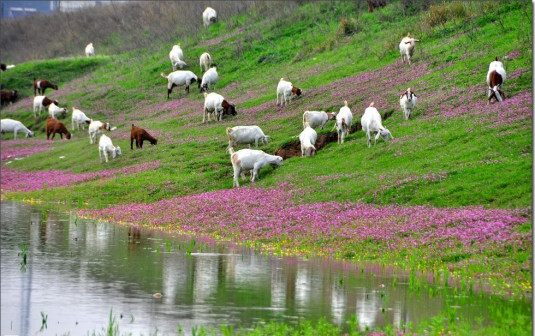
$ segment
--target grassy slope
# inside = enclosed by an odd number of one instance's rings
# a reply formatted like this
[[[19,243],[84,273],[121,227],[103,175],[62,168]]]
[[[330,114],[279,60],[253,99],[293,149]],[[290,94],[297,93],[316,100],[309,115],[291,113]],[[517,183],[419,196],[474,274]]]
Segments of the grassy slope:
[[[469,104],[474,97],[450,94],[455,90],[480,84],[484,79],[488,62],[496,57],[519,51],[521,55],[505,62],[506,69],[531,69],[529,32],[523,6],[494,6],[468,23],[458,20],[430,29],[421,29],[422,16],[400,17],[396,3],[373,13],[361,13],[355,21],[362,31],[349,37],[339,34],[339,20],[317,20],[324,15],[353,15],[350,4],[339,4],[340,8],[333,9],[324,3],[306,5],[292,15],[276,22],[250,23],[244,16],[233,19],[248,29],[217,44],[207,45],[206,41],[228,34],[224,23],[218,23],[205,33],[204,43],[196,36],[182,43],[190,69],[197,73],[197,55],[208,49],[216,61],[221,78],[217,90],[233,101],[238,101],[238,119],[201,125],[202,95],[195,90],[178,103],[166,101],[165,80],[158,76],[160,72],[171,72],[167,52],[170,46],[89,60],[78,58],[24,64],[3,75],[5,87],[29,88],[27,79],[36,73],[60,82],[60,91],[48,94],[70,107],[77,106],[94,118],[109,121],[120,128],[115,133],[124,135],[114,142],[128,149],[126,134],[132,121],[160,135],[158,146],[135,152],[125,151],[125,156],[107,165],[114,168],[145,161],[161,160],[163,165],[155,171],[143,173],[133,181],[129,176],[109,181],[88,183],[65,192],[60,190],[34,193],[33,197],[49,199],[84,199],[94,208],[110,203],[145,202],[232,186],[229,160],[224,151],[226,143],[224,129],[231,125],[257,123],[274,139],[264,150],[270,153],[300,132],[300,117],[304,109],[338,110],[346,98],[357,120],[372,99],[361,92],[368,92],[380,100],[376,105],[382,111],[393,108],[397,112],[385,124],[402,143],[398,146],[381,142],[367,150],[363,133],[351,134],[345,146],[329,145],[313,159],[291,158],[274,175],[269,168],[261,172],[259,186],[273,185],[288,180],[300,187],[312,187],[311,201],[344,199],[377,203],[426,204],[438,206],[482,205],[492,207],[524,207],[531,204],[531,157],[520,154],[531,148],[529,121],[510,126],[512,132],[502,138],[467,115],[449,119],[439,118],[441,106],[449,107],[446,102],[425,100],[440,90],[460,104]],[[56,143],[54,151],[35,154],[32,159],[15,162],[10,167],[26,170],[53,169],[70,169],[74,172],[100,171],[96,148],[90,149],[85,132],[76,132],[73,141]],[[400,36],[400,26],[422,39],[415,56],[415,64],[426,63],[426,74],[406,81],[412,74],[408,67],[396,66],[385,75],[402,72],[399,83],[366,83],[366,88],[359,88],[360,83],[342,82],[325,91],[320,89],[344,77],[367,73],[398,62],[397,42]],[[304,97],[283,108],[274,105],[274,87],[280,77],[289,78],[306,91]],[[408,86],[416,88],[420,101],[415,118],[409,121],[403,119],[395,96]],[[34,129],[44,124],[44,117],[36,122],[30,117],[28,99],[2,112],[3,116],[19,119]],[[512,96],[531,87],[529,72],[507,82],[507,93]],[[392,190],[392,181],[446,172],[448,178],[432,182],[421,178]],[[349,177],[331,179],[327,185],[318,187],[317,176],[342,174]],[[493,20],[499,11],[505,11],[504,28]],[[503,163],[471,165],[493,158],[505,158]],[[145,195],[130,192],[151,186],[152,191]],[[183,90],[173,91],[173,99],[184,97]],[[55,159],[62,154],[73,152],[63,160]],[[106,190],[103,197],[95,192],[95,188]],[[387,192],[372,193],[382,187],[388,188]],[[452,74],[449,82],[444,83],[444,76]],[[21,89],[22,93],[31,96],[31,90]],[[76,76],[80,78],[73,82],[68,81]]]

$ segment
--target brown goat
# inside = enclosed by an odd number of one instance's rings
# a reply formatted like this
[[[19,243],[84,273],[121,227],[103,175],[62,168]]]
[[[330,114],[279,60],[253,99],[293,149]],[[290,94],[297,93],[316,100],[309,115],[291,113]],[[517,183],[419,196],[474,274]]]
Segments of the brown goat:
[[[66,140],[71,138],[71,134],[67,129],[63,123],[56,119],[49,117],[48,116],[45,129],[47,134],[47,140],[49,140],[50,133],[52,136],[50,140],[53,140],[56,133],[60,134],[61,139],[63,139],[63,134],[67,135],[66,136]]]
[[[133,149],[133,143],[135,139],[136,144],[136,148],[142,148],[143,142],[144,140],[148,140],[151,144],[152,145],[156,145],[158,140],[153,137],[145,130],[143,128],[137,127],[133,124],[132,123],[131,136],[131,149]]]
[[[44,95],[47,88],[52,88],[50,89],[58,90],[58,86],[53,84],[47,80],[37,79],[34,78],[33,85],[34,93],[34,97],[36,94],[36,90],[40,95]]]
[[[386,6],[386,0],[367,0],[367,1],[369,12],[373,12],[373,9],[376,8],[382,7]]]
[[[237,115],[237,112],[235,108],[235,105],[233,104],[228,103],[226,100],[223,100],[221,104],[221,105],[223,108],[222,118],[224,116],[233,116]]]
[[[1,91],[1,98],[0,100],[2,105],[4,104],[11,103],[9,104],[14,103],[18,96],[18,91],[16,90],[14,90],[10,92],[5,91]]]

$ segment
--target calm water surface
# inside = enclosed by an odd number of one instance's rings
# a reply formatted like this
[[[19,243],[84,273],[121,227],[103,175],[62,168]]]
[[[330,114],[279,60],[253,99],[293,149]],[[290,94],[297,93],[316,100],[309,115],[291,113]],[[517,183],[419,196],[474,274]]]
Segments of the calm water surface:
[[[158,335],[176,335],[179,326],[189,335],[194,326],[217,327],[224,324],[247,328],[262,320],[296,323],[299,318],[314,320],[323,317],[342,327],[355,314],[362,328],[388,324],[398,326],[440,313],[448,308],[457,310],[459,316],[484,317],[489,307],[503,303],[500,299],[481,296],[456,296],[443,290],[431,296],[425,291],[418,294],[408,289],[408,276],[387,274],[378,267],[362,267],[336,261],[270,257],[232,246],[197,240],[193,246],[192,238],[173,237],[163,232],[144,230],[80,219],[75,215],[15,202],[1,201],[1,335],[86,335],[94,332],[103,334],[112,311],[119,326],[120,333],[149,334],[158,331]],[[27,265],[21,267],[23,246],[27,246]],[[154,293],[162,293],[162,298],[155,298]],[[46,315],[46,325],[43,324],[42,314]],[[530,309],[527,302],[524,309]]]

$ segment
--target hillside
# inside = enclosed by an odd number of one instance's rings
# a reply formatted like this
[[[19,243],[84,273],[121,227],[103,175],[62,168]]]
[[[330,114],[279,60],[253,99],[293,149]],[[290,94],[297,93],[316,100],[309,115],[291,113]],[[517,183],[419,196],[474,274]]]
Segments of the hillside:
[[[454,267],[460,275],[493,280],[501,292],[510,282],[513,294],[522,295],[531,288],[532,121],[532,67],[531,4],[526,2],[449,2],[415,10],[394,1],[372,13],[356,2],[330,2],[293,3],[277,10],[277,3],[266,4],[275,14],[269,16],[253,6],[249,14],[237,14],[177,40],[117,54],[103,54],[96,43],[97,57],[72,56],[23,63],[2,74],[2,89],[18,89],[23,99],[1,110],[2,118],[17,119],[36,132],[36,138],[15,141],[7,134],[2,142],[2,197],[63,203],[65,207],[84,208],[86,216],[151,226],[177,227],[178,231],[194,232],[256,244],[278,254],[328,254],[343,258],[436,270]],[[278,169],[264,168],[256,185],[244,180],[239,191],[232,190],[232,172],[225,129],[237,125],[259,125],[271,140],[259,149],[272,153],[296,139],[302,129],[302,115],[305,110],[338,111],[347,100],[357,125],[366,107],[373,101],[380,112],[394,112],[384,123],[395,139],[368,147],[363,131],[351,133],[344,144],[329,143],[312,158],[290,157]],[[227,230],[218,226],[218,214],[227,225],[253,224],[247,213],[260,207],[263,215],[298,221],[312,219],[347,218],[333,211],[363,211],[371,217],[362,222],[354,212],[347,219],[352,231],[356,222],[370,228],[376,223],[410,224],[422,221],[433,234],[441,224],[451,235],[440,240],[418,239],[418,227],[402,227],[393,242],[379,234],[354,242],[337,227],[313,231],[333,235],[324,239],[293,236],[301,227],[289,225],[282,238],[259,234],[272,231],[265,226],[244,237],[241,227]],[[60,86],[46,94],[70,109],[64,124],[71,129],[70,113],[75,106],[94,119],[109,122],[118,129],[107,133],[124,154],[106,164],[100,163],[97,146],[89,144],[87,131],[74,131],[71,141],[46,141],[44,130],[45,113],[34,119],[32,111],[32,78],[47,78]],[[159,74],[173,71],[167,53],[176,42],[181,43],[188,69],[199,75],[198,56],[207,50],[212,56],[220,76],[216,90],[237,107],[237,117],[202,124],[203,96],[195,86],[188,95],[178,86],[167,100],[167,82]],[[507,69],[506,101],[487,105],[485,78],[489,63],[498,57]],[[277,106],[275,90],[281,76],[305,91],[286,106]],[[159,140],[156,146],[145,143],[143,150],[130,150],[130,125],[140,125]],[[408,32],[419,39],[411,67],[400,62],[398,43]],[[410,86],[419,98],[413,118],[404,121],[399,104],[399,95]],[[181,215],[177,203],[190,205],[214,227],[188,227],[195,214]],[[474,230],[467,236],[451,231],[451,227]],[[135,217],[135,213],[164,215],[155,223],[155,216]],[[398,241],[415,243],[392,251]],[[243,209],[245,218],[234,219],[236,208]],[[311,214],[306,205],[330,215]],[[334,125],[331,121],[319,134],[327,134]],[[12,159],[21,152],[28,156],[20,160]],[[485,223],[482,229],[470,223]],[[264,194],[276,189],[276,196]]]

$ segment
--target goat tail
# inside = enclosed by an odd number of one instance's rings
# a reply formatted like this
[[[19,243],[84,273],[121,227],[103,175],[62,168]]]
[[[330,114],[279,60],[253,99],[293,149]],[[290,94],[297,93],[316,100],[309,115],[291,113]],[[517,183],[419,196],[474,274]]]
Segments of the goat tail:
[[[205,90],[204,95],[205,99],[206,98],[208,94]]]
[[[232,132],[232,128],[231,127],[227,127],[226,129],[226,133],[229,138],[230,138],[230,133]]]
[[[168,76],[166,75],[162,72],[159,74],[164,78],[168,79]]]
[[[371,102],[369,106],[369,107],[373,107],[374,106],[374,102]]]
[[[231,158],[234,153],[235,153],[233,147],[229,147],[228,149],[228,153],[230,154]]]
[[[305,124],[306,120],[306,116],[308,115],[308,111],[305,111],[303,115],[303,126]]]
[[[344,106],[347,107],[348,107],[348,103],[345,99],[344,101]]]
[[[283,78],[281,78],[280,81],[283,81]]]

